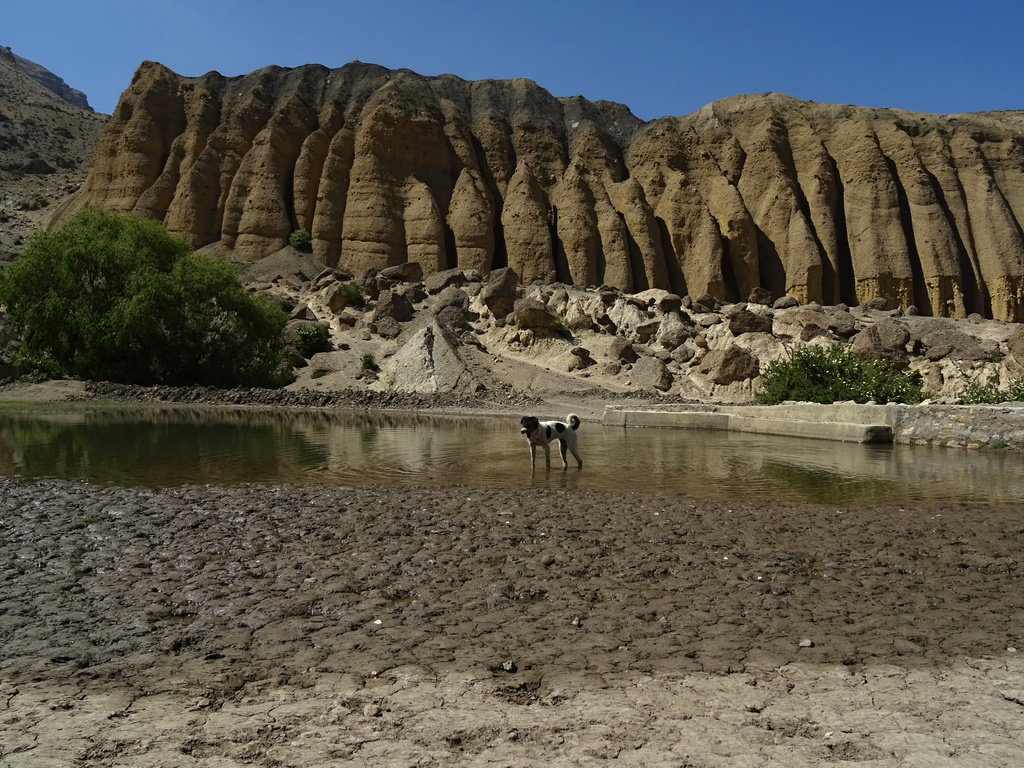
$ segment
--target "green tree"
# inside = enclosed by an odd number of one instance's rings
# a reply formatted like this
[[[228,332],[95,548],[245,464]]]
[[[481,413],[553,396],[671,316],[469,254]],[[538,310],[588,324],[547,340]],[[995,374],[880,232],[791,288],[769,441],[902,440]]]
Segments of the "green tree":
[[[89,208],[80,212],[56,231],[35,234],[24,251],[0,277],[0,300],[22,333],[21,361],[49,374],[141,384],[210,385],[222,387],[270,384],[283,356],[284,310],[265,297],[247,293],[228,264],[193,252],[158,222]]]

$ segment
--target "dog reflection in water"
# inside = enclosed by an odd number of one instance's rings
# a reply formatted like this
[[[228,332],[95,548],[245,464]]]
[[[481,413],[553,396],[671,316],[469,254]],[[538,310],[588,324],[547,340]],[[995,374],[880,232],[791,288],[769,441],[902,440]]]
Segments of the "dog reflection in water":
[[[536,450],[538,446],[544,449],[546,467],[550,468],[550,444],[557,439],[563,469],[567,468],[567,451],[571,453],[576,460],[579,468],[583,468],[583,462],[577,450],[577,430],[581,422],[577,414],[569,414],[564,421],[541,421],[535,416],[524,416],[521,420],[521,433],[527,437],[531,454],[531,466],[536,467]]]

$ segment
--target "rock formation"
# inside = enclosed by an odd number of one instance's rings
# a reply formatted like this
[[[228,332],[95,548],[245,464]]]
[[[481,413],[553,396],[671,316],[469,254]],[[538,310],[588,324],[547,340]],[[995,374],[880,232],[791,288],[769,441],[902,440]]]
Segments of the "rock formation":
[[[528,80],[469,82],[450,75],[432,77],[355,62],[338,69],[268,67],[242,77],[184,77],[149,61],[140,67],[100,138],[87,182],[55,218],[55,223],[84,203],[159,218],[196,248],[209,247],[240,261],[256,261],[280,249],[296,229],[311,233],[313,254],[323,264],[355,274],[413,261],[428,275],[457,267],[487,273],[509,266],[528,284],[535,280],[613,287],[632,294],[656,287],[677,294],[744,302],[757,290],[773,299],[788,295],[803,303],[858,305],[876,297],[927,316],[964,317],[972,313],[1003,320],[1024,321],[1024,111],[943,116],[805,102],[779,94],[735,96],[713,103],[690,115],[642,122],[620,104],[554,97]]]
[[[70,86],[59,76],[37,63],[17,55],[8,47],[0,47],[0,56],[11,62],[26,75],[65,102],[80,109],[90,112],[94,111],[88,102],[87,96],[81,91]]]
[[[41,66],[15,55],[9,48],[0,46],[0,182],[4,182],[3,193],[8,191],[10,181],[25,175],[47,175],[79,168],[85,170],[107,117],[93,112],[79,92],[59,87],[64,82]]]

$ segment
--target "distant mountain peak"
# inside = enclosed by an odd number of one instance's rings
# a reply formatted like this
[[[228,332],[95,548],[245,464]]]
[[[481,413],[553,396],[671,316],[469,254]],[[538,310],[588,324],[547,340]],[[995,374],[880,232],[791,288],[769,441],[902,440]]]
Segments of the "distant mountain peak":
[[[8,47],[0,46],[0,57],[6,58],[29,77],[63,100],[76,107],[92,112],[93,108],[89,104],[85,93],[68,85],[62,78],[41,65],[17,55]]]

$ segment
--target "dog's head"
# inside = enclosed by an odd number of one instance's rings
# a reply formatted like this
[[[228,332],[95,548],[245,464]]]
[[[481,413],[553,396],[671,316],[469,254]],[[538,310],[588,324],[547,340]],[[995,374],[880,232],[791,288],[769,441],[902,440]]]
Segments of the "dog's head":
[[[532,416],[524,416],[521,420],[521,434],[529,436],[539,430],[540,426],[539,418]]]

